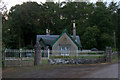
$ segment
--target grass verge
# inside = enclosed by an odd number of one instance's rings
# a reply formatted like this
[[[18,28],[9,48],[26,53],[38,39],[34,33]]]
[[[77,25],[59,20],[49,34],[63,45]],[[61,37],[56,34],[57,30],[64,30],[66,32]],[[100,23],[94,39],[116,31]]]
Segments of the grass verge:
[[[118,56],[116,56],[112,59],[112,63],[119,61],[118,60],[119,57],[120,59],[120,56],[116,55]]]
[[[98,55],[94,56],[86,56],[82,55],[80,56],[50,56],[50,59],[54,59],[61,58],[59,59],[70,58],[77,59],[78,58],[89,59],[100,58],[104,58],[105,56],[106,55],[102,55],[96,56]]]

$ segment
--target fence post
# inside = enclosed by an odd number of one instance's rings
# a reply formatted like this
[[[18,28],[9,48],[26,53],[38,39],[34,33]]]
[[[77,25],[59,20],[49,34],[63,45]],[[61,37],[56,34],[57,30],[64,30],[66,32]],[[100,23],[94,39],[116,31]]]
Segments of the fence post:
[[[41,47],[39,43],[38,41],[34,47],[35,51],[34,60],[34,65],[40,65],[41,63]]]
[[[20,66],[22,66],[22,58],[21,53],[22,49],[20,49]]]
[[[110,47],[106,47],[106,62],[112,62],[112,48]]]
[[[49,58],[49,52],[50,52],[48,47],[48,60]]]
[[[78,49],[77,51],[77,59],[78,57]]]
[[[2,62],[3,64],[1,65],[6,66],[5,60],[6,54],[7,47],[6,49],[5,47],[5,49],[2,56]]]

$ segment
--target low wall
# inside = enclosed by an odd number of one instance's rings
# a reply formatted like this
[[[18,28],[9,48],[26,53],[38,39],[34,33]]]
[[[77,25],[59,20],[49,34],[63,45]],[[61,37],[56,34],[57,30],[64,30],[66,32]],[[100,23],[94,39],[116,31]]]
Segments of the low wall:
[[[101,63],[105,62],[105,58],[91,59],[79,59],[81,58],[75,59],[60,59],[56,58],[58,59],[49,59],[48,62],[50,64],[90,64]]]

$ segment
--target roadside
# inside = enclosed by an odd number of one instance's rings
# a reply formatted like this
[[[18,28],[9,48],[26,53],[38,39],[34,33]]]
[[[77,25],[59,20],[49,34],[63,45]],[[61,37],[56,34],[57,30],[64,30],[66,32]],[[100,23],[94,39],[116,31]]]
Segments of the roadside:
[[[65,65],[60,65],[61,64],[57,65],[45,65],[37,66],[21,67],[12,67],[4,68],[3,71],[3,78],[83,78],[81,77],[86,76],[92,73],[94,72],[92,71],[96,71],[101,70],[107,67],[111,66],[111,64],[83,64],[73,65],[69,64]]]
[[[103,68],[96,71],[94,71],[90,74],[82,77],[83,78],[118,78],[118,64],[116,63],[114,64],[112,64],[108,66]]]

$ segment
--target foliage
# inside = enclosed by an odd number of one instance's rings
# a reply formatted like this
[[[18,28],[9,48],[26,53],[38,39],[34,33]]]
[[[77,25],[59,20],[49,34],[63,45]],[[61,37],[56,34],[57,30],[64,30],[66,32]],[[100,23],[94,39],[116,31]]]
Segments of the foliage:
[[[112,48],[112,52],[117,51],[119,50],[115,48]]]
[[[70,34],[72,34],[72,26],[73,20],[75,20],[76,26],[77,35],[79,35],[81,39],[81,43],[83,47],[83,48],[88,49],[95,47],[99,49],[103,49],[107,46],[112,46],[113,48],[113,32],[116,32],[117,47],[120,47],[119,45],[120,39],[119,34],[120,36],[119,28],[120,22],[119,24],[120,10],[119,5],[116,4],[118,3],[111,2],[108,7],[107,7],[106,3],[100,2],[95,3],[83,2],[75,2],[69,1],[71,2],[65,2],[57,3],[51,2],[41,3],[39,4],[35,2],[27,2],[20,5],[16,5],[11,8],[8,14],[6,14],[6,10],[3,14],[2,21],[3,19],[3,43],[5,47],[10,48],[25,48],[23,47],[31,48],[35,45],[36,41],[36,35],[43,34],[45,34],[45,29],[47,28],[51,30],[51,34],[59,34],[65,29],[67,29]]]
[[[47,64],[48,63],[48,59],[41,59],[41,63],[43,64]]]
[[[113,63],[117,62],[119,58],[117,54],[113,59],[112,57],[112,63]]]
[[[83,34],[82,39],[83,43],[82,41],[83,45],[84,43],[83,47],[86,48],[90,49],[94,47],[95,47],[99,46],[97,44],[97,39],[99,35],[99,31],[100,32],[98,28],[95,26],[91,27],[87,27],[86,29],[86,32]]]
[[[103,44],[99,44],[99,48],[100,47],[103,49],[105,49],[107,43],[107,46],[113,46],[113,37],[111,35],[104,33],[100,35],[98,43],[99,42]]]

